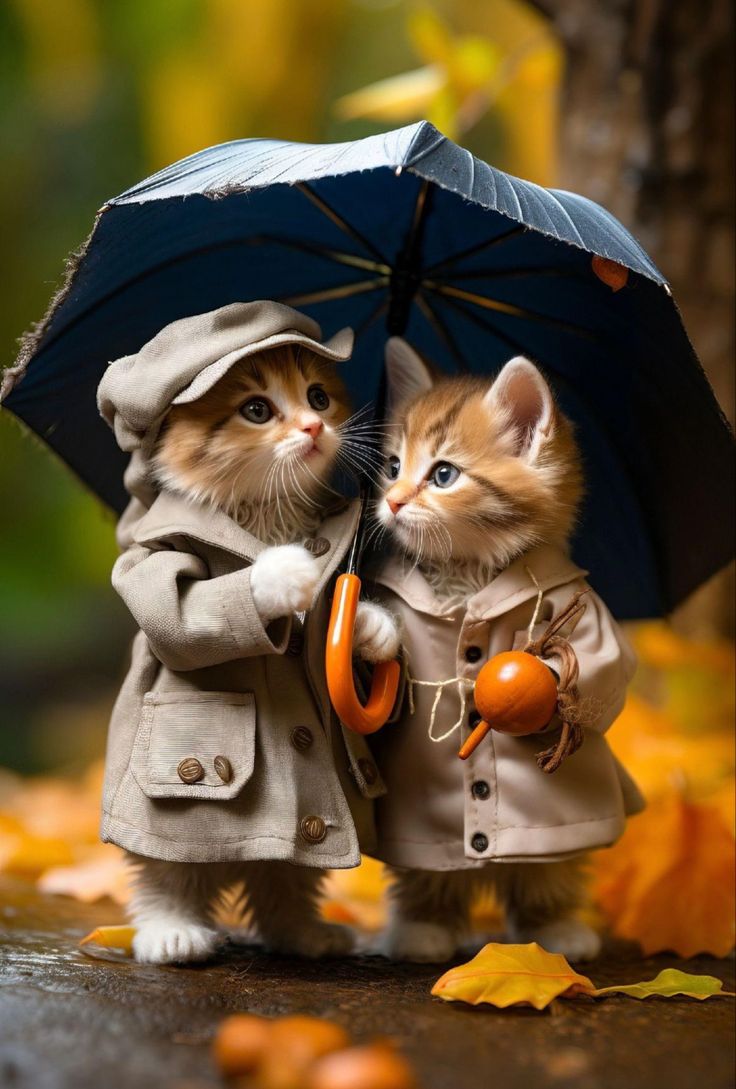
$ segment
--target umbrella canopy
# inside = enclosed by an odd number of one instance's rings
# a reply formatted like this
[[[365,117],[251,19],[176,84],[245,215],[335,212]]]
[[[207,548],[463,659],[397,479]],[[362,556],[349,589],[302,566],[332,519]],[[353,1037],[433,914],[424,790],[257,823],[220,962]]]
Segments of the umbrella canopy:
[[[575,560],[590,570],[593,583],[620,619],[663,615],[730,558],[733,550],[732,522],[724,513],[733,495],[731,434],[691,346],[665,280],[640,246],[612,215],[580,195],[539,187],[493,169],[424,122],[352,143],[315,146],[260,139],[236,141],[204,150],[154,175],[103,206],[87,243],[71,263],[66,280],[44,319],[24,339],[19,359],[4,377],[5,406],[39,435],[115,510],[122,511],[124,458],[95,408],[95,389],[109,360],[134,352],[170,321],[238,300],[280,299],[314,316],[328,336],[347,324],[356,330],[356,348],[346,376],[357,405],[375,400],[380,389],[386,335],[399,332],[447,372],[494,374],[511,355],[524,353],[538,362],[549,378],[564,411],[575,421],[585,463],[587,495],[574,545]]]

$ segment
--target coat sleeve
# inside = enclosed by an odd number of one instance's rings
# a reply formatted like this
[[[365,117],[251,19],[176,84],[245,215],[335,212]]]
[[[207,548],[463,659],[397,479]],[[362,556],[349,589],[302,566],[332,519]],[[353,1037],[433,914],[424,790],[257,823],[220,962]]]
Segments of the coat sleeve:
[[[567,636],[577,656],[579,667],[578,689],[581,697],[581,708],[586,726],[604,733],[618,716],[623,708],[628,684],[632,678],[636,667],[636,657],[626,637],[602,601],[582,580],[561,588],[555,593],[555,613],[565,606],[574,592],[587,588],[585,611],[570,635],[564,630],[560,633]],[[544,660],[555,672],[559,672],[559,662],[553,657]]]
[[[150,643],[153,652],[165,666],[175,671],[199,669],[240,658],[283,652],[287,643],[291,621],[289,617],[277,620],[264,627],[252,598],[249,568],[212,578],[203,559],[192,553],[164,548],[160,550],[134,545],[119,557],[113,568],[112,583]]]

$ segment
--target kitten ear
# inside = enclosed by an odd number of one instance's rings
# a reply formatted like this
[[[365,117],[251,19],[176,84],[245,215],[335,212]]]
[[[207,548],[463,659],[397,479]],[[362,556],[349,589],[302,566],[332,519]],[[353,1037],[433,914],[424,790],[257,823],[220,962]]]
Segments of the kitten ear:
[[[387,407],[389,414],[411,400],[430,389],[433,384],[432,377],[417,352],[402,337],[394,336],[388,339],[385,349],[385,361],[387,381]]]
[[[507,416],[509,426],[517,432],[517,453],[535,457],[542,442],[548,437],[554,421],[555,405],[551,390],[537,367],[526,357],[516,356],[504,365],[484,399],[490,409],[499,410]]]

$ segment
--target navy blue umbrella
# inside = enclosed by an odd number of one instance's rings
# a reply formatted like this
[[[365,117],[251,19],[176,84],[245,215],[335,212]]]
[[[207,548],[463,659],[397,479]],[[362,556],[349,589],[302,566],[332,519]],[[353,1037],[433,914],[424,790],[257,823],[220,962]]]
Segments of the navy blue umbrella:
[[[4,379],[5,406],[38,434],[116,511],[124,508],[124,458],[96,411],[95,390],[108,361],[137,350],[168,322],[239,300],[279,298],[315,316],[327,335],[348,324],[357,330],[356,350],[346,373],[356,404],[377,400],[386,334],[400,333],[447,372],[495,373],[512,354],[527,353],[545,369],[564,411],[575,420],[584,456],[588,490],[573,553],[618,617],[633,618],[665,614],[732,555],[732,449],[730,432],[688,339],[666,282],[642,248],[612,215],[581,196],[524,182],[482,163],[425,122],[351,143],[310,146],[263,139],[236,141],[204,150],[148,178],[103,206],[91,234],[42,322],[24,339],[19,359]]]

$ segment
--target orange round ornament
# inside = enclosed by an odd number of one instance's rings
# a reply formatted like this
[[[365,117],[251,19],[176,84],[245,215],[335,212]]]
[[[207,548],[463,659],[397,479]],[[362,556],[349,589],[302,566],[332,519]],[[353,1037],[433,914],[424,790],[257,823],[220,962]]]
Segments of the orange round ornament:
[[[474,699],[482,720],[458,752],[461,759],[467,759],[490,729],[519,736],[535,733],[547,725],[554,713],[557,702],[557,684],[551,671],[539,658],[523,651],[502,652],[492,658],[482,667],[475,682]]]

